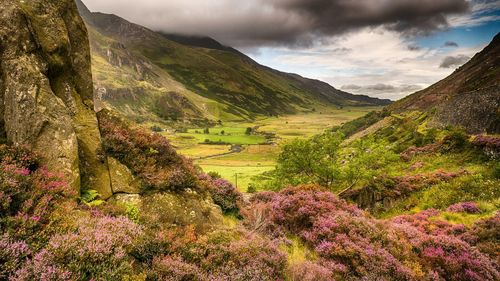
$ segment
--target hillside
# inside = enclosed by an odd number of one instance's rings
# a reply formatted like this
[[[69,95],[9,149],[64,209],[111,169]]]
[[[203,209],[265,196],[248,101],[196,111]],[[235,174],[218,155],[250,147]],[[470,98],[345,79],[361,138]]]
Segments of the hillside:
[[[297,75],[286,74],[260,65],[246,56],[232,48],[224,46],[211,38],[161,34],[127,21],[117,16],[99,13],[92,13],[80,2],[79,7],[89,29],[93,57],[94,79],[99,88],[104,100],[129,115],[133,114],[128,106],[143,112],[142,116],[152,113],[165,119],[231,120],[253,119],[259,116],[269,116],[310,111],[316,108],[336,106],[348,106],[387,105],[389,101],[353,95],[338,90],[325,83],[304,78]],[[179,111],[171,117],[171,111]]]
[[[0,225],[0,280],[17,281],[47,280],[62,281],[116,280],[271,281],[322,281],[339,280],[436,281],[495,281],[500,280],[500,188],[500,137],[492,135],[472,136],[452,125],[442,130],[429,126],[430,112],[413,111],[372,113],[359,120],[346,123],[336,129],[349,135],[385,117],[384,123],[349,144],[344,135],[329,131],[307,138],[293,138],[282,146],[275,169],[261,178],[264,192],[257,192],[256,186],[245,195],[217,173],[205,173],[178,152],[162,134],[143,129],[112,109],[101,109],[96,114],[92,84],[90,46],[86,27],[73,0],[1,0],[0,5]],[[177,85],[167,76],[155,76],[159,68],[149,64],[145,57],[90,29],[101,40],[97,46],[113,45],[113,51],[102,64],[122,69],[116,75],[120,83],[137,83],[141,87],[153,87],[163,94],[165,84]],[[181,92],[176,104],[165,101],[173,110],[184,105],[196,117],[199,113]],[[307,128],[303,120],[276,119],[274,126],[282,130],[285,124],[294,123]],[[326,127],[323,112],[308,119],[311,125]],[[242,133],[247,137],[265,138],[251,133],[255,128],[247,127]],[[138,97],[146,108],[155,96]],[[240,137],[235,130],[224,128],[231,137]]]
[[[497,34],[491,43],[483,50],[449,76],[428,88],[411,95],[389,106],[388,109],[395,112],[414,110],[426,111],[435,113],[434,121],[440,124],[450,124],[463,126],[471,133],[480,133],[484,132],[495,133],[500,133],[500,34]]]

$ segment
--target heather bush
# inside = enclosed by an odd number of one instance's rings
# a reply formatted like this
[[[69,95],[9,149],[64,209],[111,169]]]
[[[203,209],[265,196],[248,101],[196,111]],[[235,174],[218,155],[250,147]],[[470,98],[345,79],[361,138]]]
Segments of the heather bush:
[[[28,256],[31,255],[31,250],[29,246],[25,242],[19,241],[15,241],[7,235],[0,236],[0,280],[7,280],[15,272],[20,268]]]
[[[480,136],[476,136],[472,142],[473,145],[482,149],[487,156],[492,159],[497,159],[500,155],[500,137],[495,136],[479,135]]]
[[[291,265],[288,270],[288,279],[292,281],[326,281],[335,280],[335,275],[333,271],[327,267],[321,265],[317,263],[309,261],[306,261],[301,263]]]
[[[441,143],[433,143],[420,147],[412,146],[407,149],[401,153],[400,154],[401,159],[408,162],[414,157],[418,155],[426,154],[430,154],[438,152],[441,147]]]
[[[183,236],[178,233],[168,236],[176,239],[168,239],[173,242],[167,246],[167,252],[178,255],[182,262],[195,266],[203,271],[208,280],[276,280],[283,277],[286,264],[286,256],[277,247],[277,243],[268,240],[255,235],[250,234],[244,230],[224,231],[217,231],[201,237],[198,237],[188,230]]]
[[[224,213],[237,213],[239,210],[239,206],[243,199],[242,194],[235,188],[233,184],[221,178],[212,178],[208,176],[206,188],[209,192],[215,204],[219,205]]]
[[[476,214],[481,213],[481,211],[477,204],[474,202],[460,202],[462,203],[457,203],[452,205],[447,208],[447,211],[457,213],[461,213]]]
[[[54,174],[39,166],[37,157],[28,150],[21,147],[11,147],[1,146],[0,152],[0,227],[10,234],[12,238],[24,240],[30,244],[37,244],[42,242],[47,238],[41,233],[45,228],[50,221],[50,214],[60,205],[70,197],[74,197],[76,194],[63,179],[61,175]]]
[[[147,186],[147,189],[160,190],[183,190],[189,188],[199,188],[195,169],[189,161],[183,157],[177,154],[175,150],[165,138],[158,134],[153,134],[140,129],[131,128],[122,120],[108,112],[104,111],[99,114],[99,118],[104,147],[108,154],[118,159],[142,179]]]
[[[266,204],[272,209],[269,214],[271,222],[288,233],[296,234],[316,252],[319,260],[312,265],[311,274],[306,270],[290,269],[299,276],[331,273],[339,279],[348,280],[496,280],[500,277],[494,261],[459,238],[466,235],[467,229],[462,225],[455,225],[435,219],[439,212],[435,210],[431,210],[413,215],[401,216],[389,221],[374,219],[366,213],[338,198],[330,193],[313,186],[288,188],[272,196],[267,196],[268,202],[256,202],[252,204]]]
[[[132,273],[132,267],[129,255],[135,242],[142,233],[141,227],[124,217],[115,218],[96,213],[86,217],[82,217],[77,223],[77,229],[61,234],[56,234],[51,237],[46,247],[39,252],[21,269],[17,273],[17,280],[30,280],[37,279],[39,275],[51,276],[54,271],[71,280],[121,280],[122,277]]]
[[[148,280],[169,281],[197,281],[208,280],[202,271],[197,266],[190,264],[186,263],[179,257],[163,256],[165,257],[156,257],[153,261],[152,268],[148,272]]]
[[[429,222],[429,226],[423,226],[427,231],[423,232],[414,227],[412,222],[407,222],[408,216],[405,220],[396,219],[392,227],[399,230],[406,237],[407,241],[411,244],[413,252],[417,253],[419,258],[419,263],[426,272],[427,279],[452,280],[498,280],[500,275],[494,261],[474,248],[469,244],[458,238],[464,233],[463,229],[459,229],[458,232],[449,229],[446,231],[438,230],[439,226],[433,225],[433,221]],[[426,222],[419,221],[420,227]]]
[[[464,236],[464,239],[472,245],[476,246],[480,251],[487,254],[496,261],[496,265],[498,270],[500,270],[500,212],[497,212],[493,217],[481,220],[475,223],[475,225],[470,229],[467,232]]]

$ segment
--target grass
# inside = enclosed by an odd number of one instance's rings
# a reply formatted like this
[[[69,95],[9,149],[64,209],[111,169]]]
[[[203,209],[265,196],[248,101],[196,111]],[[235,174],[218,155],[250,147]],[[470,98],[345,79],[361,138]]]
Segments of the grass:
[[[307,138],[320,133],[331,127],[347,122],[379,108],[375,107],[353,107],[341,109],[325,109],[321,111],[275,117],[262,117],[253,122],[244,121],[240,122],[225,122],[221,125],[209,129],[210,134],[203,134],[204,128],[191,128],[185,133],[164,132],[163,134],[170,140],[180,153],[195,160],[195,164],[199,165],[205,172],[216,172],[229,181],[236,185],[236,174],[238,174],[238,188],[245,193],[248,186],[253,181],[253,177],[274,169],[280,150],[280,143],[295,138]],[[226,143],[243,145],[243,152],[204,159],[198,159],[230,152],[230,145],[212,145],[202,144],[206,139],[217,142],[221,141]],[[275,134],[274,145],[259,145],[266,142],[265,133]],[[257,133],[250,135],[245,134],[247,128],[256,128]],[[220,134],[224,130],[224,135]]]
[[[191,137],[195,139],[199,143],[204,143],[207,139],[211,142],[221,142],[231,144],[247,145],[258,144],[264,143],[266,140],[263,136],[259,135],[249,135],[241,134],[221,135],[213,133],[208,134],[198,133],[183,133],[178,135],[181,137]]]
[[[234,166],[214,165],[199,163],[205,172],[217,172],[225,179],[236,185],[238,189],[242,192],[246,192],[249,184],[253,182],[252,178],[263,173],[274,169],[274,166],[253,166],[249,164],[249,166]],[[237,174],[237,180],[235,179]]]

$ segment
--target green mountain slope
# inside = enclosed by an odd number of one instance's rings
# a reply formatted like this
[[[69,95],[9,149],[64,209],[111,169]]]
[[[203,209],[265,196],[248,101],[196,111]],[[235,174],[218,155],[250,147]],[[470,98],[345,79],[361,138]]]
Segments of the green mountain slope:
[[[433,121],[439,124],[450,124],[463,126],[471,133],[479,133],[483,132],[494,133],[500,133],[500,35],[499,33],[487,47],[445,79],[425,89],[407,97],[389,106],[390,110],[397,112],[411,110],[430,111],[434,116]]]
[[[262,66],[236,50],[222,45],[213,39],[160,34],[138,25],[129,22],[117,16],[99,13],[92,13],[80,2],[81,13],[88,26],[93,55],[94,78],[100,95],[108,103],[129,115],[139,118],[154,118],[203,121],[210,120],[232,120],[251,119],[262,116],[289,114],[332,106],[344,106],[387,105],[390,101],[349,94],[338,90],[325,83],[278,71]]]

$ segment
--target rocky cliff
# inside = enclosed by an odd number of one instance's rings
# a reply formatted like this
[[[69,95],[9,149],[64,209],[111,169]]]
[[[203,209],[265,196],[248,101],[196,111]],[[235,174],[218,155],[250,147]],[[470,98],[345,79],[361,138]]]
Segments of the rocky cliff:
[[[79,14],[74,0],[0,0],[0,134],[2,142],[18,146],[25,146],[36,152],[50,171],[62,174],[75,190],[96,190],[103,200],[111,199],[128,202],[132,198],[135,203],[150,206],[155,199],[171,209],[157,215],[163,222],[178,225],[193,225],[203,230],[219,224],[222,219],[220,208],[215,205],[203,187],[192,165],[177,154],[164,138],[124,126],[120,127],[114,123],[108,128],[100,124],[94,109],[94,99],[89,41],[86,27]],[[105,148],[106,139],[114,140],[113,145],[131,134],[133,142],[124,142],[123,151],[111,156]],[[174,190],[166,188],[151,192],[151,179],[158,179],[154,186],[166,187],[179,182],[183,184]],[[152,153],[153,140],[163,145],[157,150],[166,149],[169,153]],[[191,191],[192,187],[200,192]]]
[[[29,1],[3,0],[0,3],[0,129],[5,141],[17,145],[25,145],[30,147],[40,155],[50,170],[62,173],[75,189],[90,187],[98,191],[105,199],[111,196],[110,178],[107,164],[100,155],[101,148],[100,133],[93,103],[93,89],[90,65],[90,54],[86,27],[80,17],[76,6],[73,0],[33,0]]]

